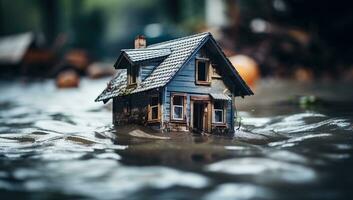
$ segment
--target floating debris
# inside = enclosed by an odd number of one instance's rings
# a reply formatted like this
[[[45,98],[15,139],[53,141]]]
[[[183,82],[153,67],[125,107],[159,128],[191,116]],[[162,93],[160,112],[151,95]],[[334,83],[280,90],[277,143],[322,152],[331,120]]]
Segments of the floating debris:
[[[56,84],[58,88],[72,88],[77,87],[79,86],[80,78],[76,72],[72,70],[67,70],[69,71],[64,71],[59,74],[56,80]]]

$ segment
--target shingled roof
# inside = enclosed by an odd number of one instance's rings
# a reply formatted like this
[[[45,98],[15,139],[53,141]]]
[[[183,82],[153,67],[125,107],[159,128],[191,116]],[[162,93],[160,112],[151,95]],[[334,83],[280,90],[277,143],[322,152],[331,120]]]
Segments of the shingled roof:
[[[132,89],[126,88],[127,78],[126,71],[118,71],[116,75],[109,83],[106,89],[99,95],[95,101],[101,101],[105,102],[114,97],[141,92],[165,86],[174,76],[183,65],[190,59],[192,54],[205,42],[207,38],[213,38],[209,32],[207,32],[198,34],[173,40],[168,41],[151,45],[141,50],[136,49],[128,50],[123,50],[116,63],[114,66],[117,67],[117,64],[123,53],[129,54],[128,59],[133,62],[140,61],[143,59],[148,59],[158,57],[166,56],[164,60],[157,66],[154,69],[149,76],[144,79],[137,87]],[[241,85],[243,85],[247,95],[253,94],[246,84],[241,78],[236,70],[232,66],[232,69]],[[149,53],[145,55],[142,55],[144,51]],[[225,58],[229,64],[230,63],[227,58]],[[225,57],[223,53],[221,55]]]
[[[138,63],[142,61],[145,61],[153,59],[165,57],[171,54],[171,49],[169,48],[162,48],[158,49],[150,48],[142,48],[138,49],[125,49],[121,50],[122,52],[121,56],[122,56],[126,55],[130,62],[134,63]]]
[[[107,85],[107,86],[103,92],[97,97],[95,101],[102,101],[105,103],[111,98],[118,96],[122,94],[126,91],[127,81],[127,70],[125,69],[119,69],[115,75],[112,79]]]

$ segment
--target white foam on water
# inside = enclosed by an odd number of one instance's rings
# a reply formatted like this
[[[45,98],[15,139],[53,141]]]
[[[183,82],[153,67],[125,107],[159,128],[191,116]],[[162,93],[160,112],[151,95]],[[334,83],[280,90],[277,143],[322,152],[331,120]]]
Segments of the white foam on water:
[[[323,117],[327,117],[325,115],[317,113],[311,112],[306,112],[304,113],[300,113],[291,115],[284,118],[283,117],[283,121],[289,122],[302,120],[306,118],[319,117],[319,118]]]
[[[306,164],[304,163],[308,163],[308,159],[303,156],[296,153],[284,150],[279,150],[277,151],[273,151],[266,154],[267,156],[268,157],[276,160],[290,162],[301,163]]]
[[[249,125],[257,127],[262,127],[269,123],[271,120],[271,118],[264,118],[266,117],[262,118],[258,117],[259,118],[248,117],[244,117],[243,119],[242,117],[241,123],[245,125]]]
[[[274,133],[279,133],[287,135],[287,134],[301,132],[305,131],[309,131],[326,124],[330,122],[322,122],[322,118],[326,117],[325,115],[317,113],[309,112],[305,112],[307,113],[300,113],[282,117],[266,118],[269,121],[261,126],[255,123],[254,127],[255,127],[252,131],[252,132],[260,134],[269,135],[274,135]],[[307,124],[306,119],[315,119],[320,122],[311,123]],[[277,121],[273,123],[272,122],[272,121]],[[280,119],[280,121],[276,120]]]
[[[340,153],[342,154],[336,153],[323,153],[325,154],[321,154],[321,157],[332,160],[342,160],[347,159],[351,157],[351,155],[347,153]]]
[[[267,158],[259,158],[250,157],[246,158],[237,158],[225,160],[211,164],[206,167],[206,170],[212,172],[223,173],[235,175],[251,175],[254,179],[261,180],[280,182],[301,183],[314,181],[316,177],[315,171],[310,168],[303,165],[296,164],[280,161],[274,160]]]
[[[266,188],[259,186],[251,184],[235,183],[225,183],[227,184],[222,184],[217,187],[216,189],[211,192],[210,192],[204,196],[203,200],[216,200],[214,199],[223,200],[234,200],[234,199],[238,200],[259,199],[272,199],[273,197],[272,191]]]
[[[68,194],[83,195],[91,198],[106,199],[112,199],[123,198],[137,191],[144,189],[164,189],[177,186],[187,187],[197,189],[207,187],[209,182],[207,178],[202,175],[194,173],[182,171],[162,166],[144,167],[125,166],[113,159],[102,159],[79,160],[52,162],[47,164],[37,171],[41,174],[17,172],[18,176],[25,178],[30,178],[24,185],[28,190],[45,191],[49,190],[62,191]],[[41,181],[31,182],[34,180],[43,180]]]
[[[37,121],[34,126],[40,129],[53,131],[61,133],[74,133],[81,132],[92,131],[95,130],[90,127],[85,126],[83,127],[70,124],[66,122],[59,121],[53,120],[40,120],[42,121]]]
[[[67,153],[69,152],[46,152],[46,153],[35,155],[30,158],[36,159],[40,159],[48,161],[68,160],[72,160],[82,158],[86,153],[73,152]]]
[[[115,153],[101,153],[103,154],[99,154],[95,157],[97,158],[102,159],[107,159],[120,160],[121,158],[121,156]]]
[[[312,134],[301,136],[291,138],[287,140],[282,141],[274,142],[269,143],[268,146],[272,147],[279,146],[286,147],[282,145],[288,145],[289,143],[289,146],[293,146],[295,143],[304,141],[310,139],[315,138],[319,138],[332,136],[332,134],[327,133],[323,133],[321,134]]]
[[[336,148],[340,150],[349,150],[353,149],[353,145],[349,144],[334,144],[335,148]]]
[[[223,147],[227,150],[241,150],[248,149],[248,147],[240,146],[225,146]]]

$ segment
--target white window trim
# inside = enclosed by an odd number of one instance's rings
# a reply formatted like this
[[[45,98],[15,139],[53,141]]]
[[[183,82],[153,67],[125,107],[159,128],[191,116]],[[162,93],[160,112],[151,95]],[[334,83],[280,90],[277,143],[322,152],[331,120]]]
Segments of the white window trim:
[[[224,123],[224,109],[213,109],[213,123]],[[222,121],[220,121],[216,122],[215,114],[217,110],[218,111],[222,112],[222,116],[221,114],[222,118]]]
[[[170,120],[180,122],[184,122],[185,118],[184,117],[186,110],[186,102],[187,102],[186,98],[186,94],[182,93],[173,93],[171,94],[170,105]],[[174,115],[174,109],[175,107],[179,107],[182,108],[182,113],[181,118],[175,118]],[[174,106],[173,101],[175,97],[179,97],[182,98],[182,104],[180,105],[175,105]]]
[[[184,113],[184,106],[182,105],[173,105],[173,109],[172,118],[174,120],[183,120],[184,118],[183,119]],[[180,107],[182,111],[181,116],[181,118],[175,118],[174,113],[175,115],[175,111],[174,108],[176,107]]]

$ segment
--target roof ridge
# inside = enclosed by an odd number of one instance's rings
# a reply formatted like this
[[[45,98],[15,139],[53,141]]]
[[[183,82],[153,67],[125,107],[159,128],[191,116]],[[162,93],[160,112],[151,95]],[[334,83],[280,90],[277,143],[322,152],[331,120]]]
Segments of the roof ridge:
[[[144,51],[159,50],[169,50],[172,48],[166,48],[168,47],[162,48],[150,48],[146,47],[148,48],[133,49],[121,49],[121,51]]]
[[[202,33],[198,33],[193,35],[183,37],[170,40],[158,43],[152,44],[147,46],[147,48],[151,47],[155,47],[156,46],[165,44],[175,42],[182,40],[191,39],[189,38],[197,37],[201,35],[211,35],[211,33],[209,32],[200,32]]]

